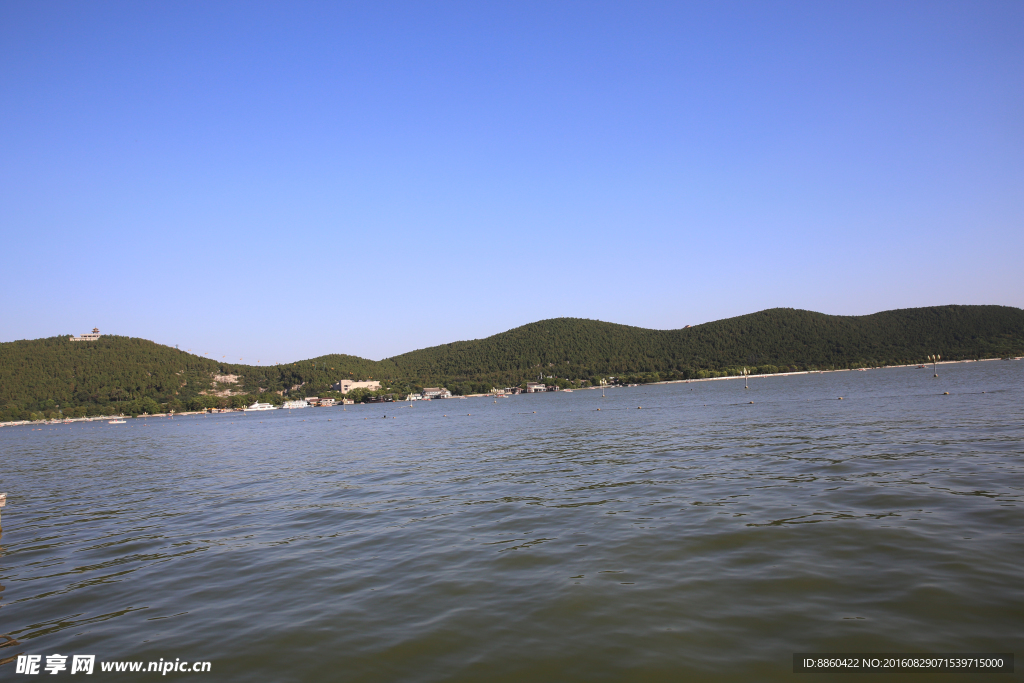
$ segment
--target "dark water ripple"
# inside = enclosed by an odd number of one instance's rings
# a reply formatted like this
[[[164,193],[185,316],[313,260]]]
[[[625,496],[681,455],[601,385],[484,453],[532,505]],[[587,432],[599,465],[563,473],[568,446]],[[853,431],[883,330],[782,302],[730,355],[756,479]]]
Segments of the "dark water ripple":
[[[733,381],[610,390],[604,400],[598,392],[483,399],[235,415],[0,430],[0,490],[9,492],[0,547],[0,631],[18,643],[0,647],[0,661],[16,653],[96,654],[99,660],[210,659],[216,680],[485,681],[554,680],[788,680],[794,651],[1018,651],[1024,639],[1024,515],[1024,410],[1021,403],[1024,362],[945,365],[936,381],[927,370],[903,369],[751,380],[750,391]]]

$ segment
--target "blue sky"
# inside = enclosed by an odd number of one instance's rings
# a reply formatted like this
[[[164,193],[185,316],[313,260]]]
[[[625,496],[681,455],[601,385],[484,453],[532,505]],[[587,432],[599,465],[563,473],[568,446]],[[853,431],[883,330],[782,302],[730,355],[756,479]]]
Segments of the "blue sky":
[[[90,330],[137,336],[236,361],[284,362],[337,351],[376,359],[449,341],[482,337],[539,319],[573,315],[665,330],[780,306],[847,315],[946,303],[1024,305],[1024,4],[1019,2],[693,3],[514,2],[510,3],[7,2],[0,5],[0,256],[4,291],[0,342]]]

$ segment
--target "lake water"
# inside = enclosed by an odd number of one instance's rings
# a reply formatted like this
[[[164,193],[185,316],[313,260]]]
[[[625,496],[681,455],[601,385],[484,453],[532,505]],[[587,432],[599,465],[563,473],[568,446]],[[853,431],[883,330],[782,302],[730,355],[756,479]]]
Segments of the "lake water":
[[[209,675],[170,673],[168,677],[231,681],[789,681],[793,652],[1021,652],[1024,639],[1024,361],[941,365],[938,372],[908,368],[750,379],[665,385],[567,393],[256,413],[0,429],[0,490],[9,492],[0,546],[0,632],[19,642],[0,648],[0,660],[22,654],[95,654],[98,660],[210,660]],[[941,674],[941,680],[1021,679],[1017,674]],[[0,665],[0,678],[24,679],[10,662]]]

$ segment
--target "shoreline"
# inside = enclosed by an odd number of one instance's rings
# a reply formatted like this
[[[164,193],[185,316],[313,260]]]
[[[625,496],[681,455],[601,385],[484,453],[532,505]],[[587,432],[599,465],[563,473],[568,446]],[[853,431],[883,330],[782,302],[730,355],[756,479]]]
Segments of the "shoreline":
[[[0,422],[0,427],[34,425],[52,425],[146,418],[204,415],[240,412],[244,414],[244,409],[222,409],[212,413],[205,411],[187,411],[173,414],[163,413],[135,416],[97,416],[51,420]],[[877,366],[866,368],[785,372],[747,375],[747,379],[791,376],[892,369],[899,368],[916,368],[934,365],[950,365],[1004,360],[1004,358],[986,358],[980,359],[940,361],[936,363]],[[731,376],[688,379],[684,380],[667,380],[636,385],[637,386],[649,386],[742,379],[744,375],[729,375]],[[620,388],[628,388],[624,385],[606,385],[572,388],[573,391]],[[456,396],[444,400],[489,397],[497,397],[495,394],[485,393]],[[1024,357],[1013,357],[1005,360],[1018,361],[1024,360]],[[397,404],[407,401],[393,401]]]
[[[176,412],[172,415],[168,413],[161,413],[135,416],[127,415],[116,415],[66,418],[55,420],[44,420],[30,421],[32,420],[0,422],[0,427],[9,426],[40,425],[55,425],[88,422],[99,422],[115,420],[142,419],[154,417],[173,417],[240,412],[244,412],[244,409],[226,409],[212,413],[205,411],[190,411]]]
[[[783,377],[801,375],[812,375],[845,372],[852,372],[901,368],[918,368],[923,365],[927,368],[934,364],[930,362],[925,364],[917,363],[898,365],[877,366],[865,368],[847,368],[831,370],[800,371],[780,373],[754,374],[747,375],[747,379],[775,377]],[[742,379],[744,375],[732,375],[720,377],[699,378],[680,380],[666,380],[635,385],[636,386],[648,386],[700,382]],[[961,360],[940,361],[934,365],[947,365],[1005,360],[1004,359],[996,357],[992,358]],[[588,390],[620,388],[627,388],[627,385],[610,384],[605,386],[571,387],[572,392]],[[460,397],[452,396],[451,398],[497,397],[497,394],[485,393],[469,394]],[[1024,357],[1014,357],[1006,360],[1023,361]],[[545,393],[558,393],[566,390],[559,390],[559,392],[542,392]],[[521,395],[527,395],[523,391]]]
[[[845,372],[853,372],[902,368],[926,368],[933,365],[950,365],[1004,360],[1003,358],[986,358],[980,359],[941,361],[934,363],[929,362],[925,364],[918,363],[899,365],[891,365],[860,368],[847,368],[831,370],[800,371],[781,373],[753,374],[747,375],[747,379],[804,375],[812,375]],[[655,382],[649,384],[670,384],[699,382],[723,380],[742,379],[744,375],[731,375],[726,377],[703,378],[684,380],[670,380]],[[1024,360],[1024,357],[1013,357],[1005,360]],[[587,387],[587,389],[600,388],[598,387]]]

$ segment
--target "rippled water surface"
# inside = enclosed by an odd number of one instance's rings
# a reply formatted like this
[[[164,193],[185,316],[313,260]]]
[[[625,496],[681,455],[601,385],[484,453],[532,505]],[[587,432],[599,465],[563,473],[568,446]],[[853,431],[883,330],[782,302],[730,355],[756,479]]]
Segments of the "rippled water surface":
[[[790,680],[796,651],[1021,651],[1024,640],[1024,404],[1024,361],[940,365],[939,374],[912,368],[751,379],[748,391],[736,380],[566,393],[260,413],[0,429],[0,490],[9,492],[0,541],[0,633],[18,641],[0,649],[0,661],[20,653],[96,654],[98,660],[210,660],[208,680],[475,681],[567,681]],[[14,663],[5,663],[0,675],[14,677]]]

